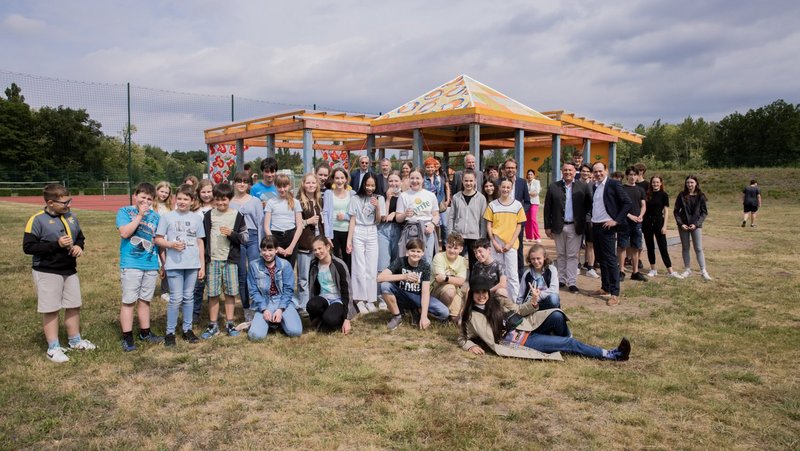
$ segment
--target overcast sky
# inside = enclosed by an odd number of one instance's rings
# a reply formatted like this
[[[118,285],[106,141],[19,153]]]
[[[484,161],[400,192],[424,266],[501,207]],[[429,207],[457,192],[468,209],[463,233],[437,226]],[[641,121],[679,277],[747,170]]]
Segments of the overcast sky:
[[[562,109],[630,128],[659,119],[676,123],[689,115],[715,121],[732,112],[762,106],[780,98],[800,104],[800,1],[551,1],[455,1],[411,0],[387,2],[343,0],[282,2],[229,0],[223,2],[3,0],[0,4],[0,70],[61,79],[133,85],[169,91],[243,97],[287,104],[311,104],[348,111],[386,112],[463,73],[539,111]]]

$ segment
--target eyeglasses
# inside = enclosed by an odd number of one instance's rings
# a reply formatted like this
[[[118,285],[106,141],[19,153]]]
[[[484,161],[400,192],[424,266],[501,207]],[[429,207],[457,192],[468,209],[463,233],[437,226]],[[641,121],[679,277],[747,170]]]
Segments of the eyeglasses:
[[[52,202],[60,204],[64,206],[70,206],[73,199],[69,199],[65,201],[56,200],[52,200]]]

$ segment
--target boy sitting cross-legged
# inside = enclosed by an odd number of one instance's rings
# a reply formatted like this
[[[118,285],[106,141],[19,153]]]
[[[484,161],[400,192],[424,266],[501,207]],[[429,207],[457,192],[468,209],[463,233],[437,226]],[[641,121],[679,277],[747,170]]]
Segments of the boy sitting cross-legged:
[[[213,186],[214,208],[205,213],[203,222],[206,238],[206,261],[208,269],[207,281],[209,297],[209,315],[210,321],[206,331],[201,334],[201,339],[209,339],[219,333],[219,327],[217,323],[219,312],[219,304],[224,284],[226,327],[226,333],[230,336],[236,336],[240,333],[235,329],[234,318],[235,296],[239,294],[238,289],[238,268],[237,263],[240,257],[240,244],[248,242],[248,232],[244,217],[240,212],[228,207],[234,194],[232,186],[226,182]]]
[[[494,260],[491,250],[491,244],[489,238],[481,238],[476,241],[474,245],[474,251],[477,262],[471,267],[470,277],[470,283],[475,280],[482,280],[491,287],[489,292],[493,295],[498,295],[508,297],[508,292],[506,287],[507,279],[502,266],[498,261]]]
[[[136,186],[133,198],[133,205],[119,208],[115,222],[120,235],[120,276],[122,291],[122,304],[120,310],[120,323],[122,334],[121,346],[124,352],[136,351],[133,334],[133,311],[136,304],[139,321],[139,339],[152,343],[163,343],[163,338],[152,333],[150,327],[150,305],[159,276],[159,265],[158,248],[153,242],[161,215],[151,208],[157,191],[151,183],[143,182]]]

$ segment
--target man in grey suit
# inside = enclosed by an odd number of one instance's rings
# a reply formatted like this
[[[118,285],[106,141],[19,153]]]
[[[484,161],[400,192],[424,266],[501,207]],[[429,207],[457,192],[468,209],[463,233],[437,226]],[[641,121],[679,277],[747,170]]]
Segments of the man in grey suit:
[[[465,170],[472,170],[475,175],[475,184],[477,192],[482,192],[483,173],[476,170],[476,160],[475,156],[471,154],[467,154],[464,160]],[[451,194],[455,196],[455,193],[463,190],[462,179],[464,171],[456,171],[454,179],[455,191]]]
[[[592,192],[589,186],[579,181],[575,180],[576,168],[572,162],[567,162],[562,165],[562,180],[551,183],[547,190],[543,212],[545,232],[548,237],[554,239],[558,256],[556,263],[558,272],[559,283],[561,287],[568,286],[570,292],[575,293],[579,291],[576,284],[578,260],[582,237],[586,222],[586,216],[592,207]]]

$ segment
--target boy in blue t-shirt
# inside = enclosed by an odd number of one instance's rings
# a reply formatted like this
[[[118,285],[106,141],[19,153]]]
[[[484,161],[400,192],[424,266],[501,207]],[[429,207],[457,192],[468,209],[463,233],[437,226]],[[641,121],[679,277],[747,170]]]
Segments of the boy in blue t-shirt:
[[[159,279],[159,266],[158,249],[154,242],[155,235],[159,222],[160,216],[152,207],[156,191],[152,184],[144,182],[136,186],[133,198],[133,205],[120,208],[117,213],[116,224],[121,238],[120,245],[120,278],[122,290],[122,304],[120,310],[120,322],[122,334],[121,346],[125,353],[136,350],[132,332],[134,306],[137,305],[140,332],[138,339],[152,343],[162,343],[163,338],[152,333],[150,329],[150,302],[153,296],[156,284]]]

